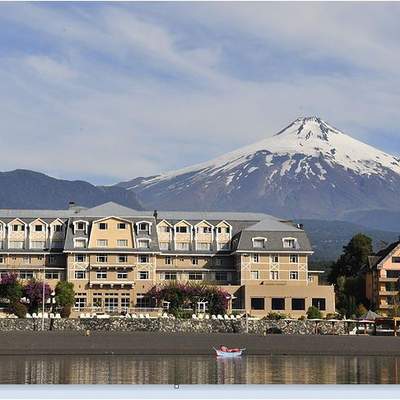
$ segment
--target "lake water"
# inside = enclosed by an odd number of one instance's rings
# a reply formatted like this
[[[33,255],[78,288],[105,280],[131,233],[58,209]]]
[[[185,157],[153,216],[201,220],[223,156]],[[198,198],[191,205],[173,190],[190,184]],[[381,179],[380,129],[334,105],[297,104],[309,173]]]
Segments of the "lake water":
[[[240,359],[219,360],[212,356],[28,356],[0,356],[0,384],[8,383],[51,384],[197,384],[283,384],[307,384],[388,383],[400,383],[400,357],[355,357],[333,356],[245,356]]]

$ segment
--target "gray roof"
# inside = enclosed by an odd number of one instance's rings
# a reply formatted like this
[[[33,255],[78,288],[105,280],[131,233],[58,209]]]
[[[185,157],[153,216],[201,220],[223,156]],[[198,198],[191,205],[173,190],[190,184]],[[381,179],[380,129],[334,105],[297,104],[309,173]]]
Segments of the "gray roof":
[[[68,218],[71,214],[71,210],[37,210],[15,209],[0,209],[0,218],[2,221],[5,217],[11,220],[15,218],[31,219],[33,220],[37,218],[48,218],[52,219],[61,218]]]
[[[298,228],[289,221],[283,221],[271,216],[267,216],[259,222],[244,229],[246,230],[253,231],[290,231],[297,232],[302,230]]]

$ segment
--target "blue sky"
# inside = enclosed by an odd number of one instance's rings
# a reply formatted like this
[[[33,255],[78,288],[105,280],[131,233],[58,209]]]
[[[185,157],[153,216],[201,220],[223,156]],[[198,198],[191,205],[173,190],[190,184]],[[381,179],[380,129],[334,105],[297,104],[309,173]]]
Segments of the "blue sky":
[[[400,154],[400,41],[400,3],[117,3],[0,3],[0,117],[2,153],[0,170],[28,168],[66,179],[85,179],[98,184],[108,184],[140,176],[146,176],[200,162],[270,136],[299,116],[317,115],[333,125],[359,139],[393,154]]]

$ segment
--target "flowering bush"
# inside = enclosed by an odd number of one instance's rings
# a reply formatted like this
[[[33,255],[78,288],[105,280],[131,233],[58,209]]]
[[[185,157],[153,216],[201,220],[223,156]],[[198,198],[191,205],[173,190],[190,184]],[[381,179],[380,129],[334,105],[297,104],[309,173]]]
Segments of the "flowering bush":
[[[43,283],[35,280],[31,280],[25,287],[25,295],[29,301],[29,305],[30,311],[36,311],[39,305],[42,305],[43,291]],[[45,283],[44,289],[45,299],[45,303],[49,297],[51,293],[51,289],[49,285]]]
[[[157,305],[161,306],[162,302],[166,301],[170,303],[169,310],[172,314],[179,315],[183,309],[190,309],[195,310],[197,302],[207,302],[207,308],[209,313],[216,314],[223,314],[227,311],[228,303],[229,293],[223,290],[218,287],[204,284],[184,283],[172,282],[162,286],[154,286],[148,293],[149,296],[155,298]]]

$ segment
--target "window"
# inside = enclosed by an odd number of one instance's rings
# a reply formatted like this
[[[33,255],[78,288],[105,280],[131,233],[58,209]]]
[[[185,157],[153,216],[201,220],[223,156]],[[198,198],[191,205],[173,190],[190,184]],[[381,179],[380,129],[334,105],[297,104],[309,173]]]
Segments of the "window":
[[[315,281],[315,279],[314,275],[308,275],[308,281],[311,283]]]
[[[24,247],[24,242],[22,241],[10,241],[9,243],[9,247],[15,249],[23,249]]]
[[[274,263],[279,263],[279,256],[277,255],[271,255],[271,262]]]
[[[230,242],[225,242],[227,243],[217,243],[217,250],[230,250]]]
[[[130,299],[129,295],[127,296],[121,297],[121,308],[125,310],[129,308],[130,306]]]
[[[56,264],[57,262],[57,257],[54,255],[50,255],[49,258],[49,263],[52,264]]]
[[[148,231],[148,227],[149,227],[148,223],[142,222],[143,223],[139,223],[139,231]]]
[[[260,279],[260,272],[258,271],[251,271],[251,279],[256,280]]]
[[[175,229],[177,234],[178,233],[187,233],[188,231],[188,227],[186,226],[178,226]]]
[[[283,239],[283,247],[286,248],[296,248],[296,239],[288,238],[287,239]]]
[[[215,280],[218,281],[226,281],[228,280],[227,276],[227,272],[223,272],[219,271],[215,273]]]
[[[256,297],[252,297],[254,298],[251,298],[251,309],[254,310],[264,310],[265,308],[265,299],[260,297],[261,298]]]
[[[98,239],[97,242],[97,246],[100,247],[107,247],[108,245],[108,240],[106,239]]]
[[[387,278],[400,278],[400,270],[387,270],[386,275],[387,273]]]
[[[176,243],[176,250],[180,250],[185,251],[189,250],[189,243],[185,242],[180,242]]]
[[[218,234],[219,233],[229,234],[230,230],[229,227],[218,227],[217,230]]]
[[[50,279],[59,280],[59,273],[57,272],[46,272],[45,275],[45,279]]]
[[[283,298],[272,298],[271,301],[271,309],[274,310],[285,310],[285,299]]]
[[[32,241],[31,244],[31,248],[34,249],[43,249],[45,246],[45,242],[43,241]]]
[[[62,232],[62,225],[53,225],[53,231],[56,232]]]
[[[117,229],[121,230],[125,230],[126,228],[126,223],[117,223]]]
[[[149,262],[149,256],[147,255],[139,255],[138,260],[140,264],[150,263]]]
[[[75,307],[79,309],[81,309],[85,307],[86,305],[86,297],[76,297],[75,300]]]
[[[151,308],[152,306],[152,300],[150,296],[147,296],[143,294],[137,294],[136,299],[136,307],[141,308]]]
[[[170,249],[170,245],[169,242],[160,242],[159,244],[160,250],[168,250]]]
[[[85,223],[83,222],[77,222],[76,225],[76,230],[82,231],[85,230]]]
[[[106,263],[108,260],[108,256],[106,255],[98,255],[96,258],[97,262],[100,263]]]
[[[101,279],[99,280],[106,279],[107,279],[107,272],[101,271],[100,272],[96,272],[96,279]]]
[[[289,258],[290,263],[298,263],[298,255],[290,255]]]
[[[265,239],[253,239],[253,247],[256,248],[264,248]]]
[[[223,264],[223,260],[220,258],[215,258],[215,265],[218,266],[222,266]]]
[[[41,261],[42,259],[43,261],[43,256],[39,256],[41,255],[37,256],[37,260]]]
[[[4,257],[2,256],[0,256],[0,263],[4,263]]]
[[[73,247],[78,248],[86,248],[86,239],[75,239],[74,242],[75,246]]]
[[[106,223],[99,223],[99,229],[102,230],[107,230],[108,228],[108,224]]]
[[[392,259],[392,263],[400,263],[400,257],[398,256],[393,256]]]
[[[23,262],[29,264],[31,263],[31,257],[29,256],[23,256]]]
[[[126,239],[118,239],[117,242],[117,247],[127,247],[128,245],[128,240]]]
[[[301,311],[305,310],[305,299],[303,298],[292,298],[292,310],[299,310],[297,311],[303,310]]]
[[[279,271],[270,271],[270,279],[273,280],[279,280]]]
[[[34,275],[32,271],[20,271],[19,276],[20,279],[24,280],[28,280],[33,279]]]
[[[42,232],[43,230],[43,226],[41,225],[35,225],[35,232]]]
[[[163,274],[162,275],[162,279],[167,280],[177,280],[177,274],[174,272],[167,272]]]
[[[170,231],[170,227],[168,226],[160,226],[159,228],[159,232],[162,233],[169,233]]]
[[[326,299],[324,298],[312,298],[312,306],[316,307],[317,308],[322,311],[325,311],[326,309]]]
[[[118,297],[106,297],[104,303],[106,311],[111,312],[116,311],[118,308]]]
[[[211,244],[209,243],[202,242],[204,243],[197,243],[197,249],[200,250],[210,251],[211,247]]]
[[[253,254],[253,261],[254,263],[258,263],[260,262],[260,258],[259,254]]]
[[[201,273],[189,273],[188,278],[190,280],[203,280],[203,274]]]
[[[292,280],[297,280],[299,279],[299,275],[298,271],[290,271],[289,274],[289,279]]]
[[[82,279],[86,279],[86,272],[84,271],[75,271],[75,279],[79,280]]]
[[[118,272],[117,275],[117,279],[127,279],[128,277],[128,273],[126,272]]]
[[[150,242],[149,240],[145,240],[141,239],[139,240],[138,241],[138,248],[143,248],[147,249],[150,248]]]
[[[85,262],[86,260],[86,255],[82,254],[76,254],[75,257],[75,262]]]
[[[198,265],[198,258],[194,257],[191,258],[192,265]]]
[[[25,226],[23,225],[18,224],[14,224],[13,226],[12,224],[12,229],[14,232],[21,231],[25,231]]]
[[[200,232],[205,234],[209,234],[212,233],[212,228],[208,226],[202,226],[204,227],[200,227]]]
[[[171,265],[172,263],[172,258],[170,256],[166,256],[165,259],[165,264],[167,265]]]
[[[94,307],[98,307],[101,308],[103,303],[102,300],[101,294],[97,296],[94,295],[93,300],[93,305]]]
[[[149,278],[149,271],[139,271],[138,274],[138,279],[141,280],[148,280]]]
[[[128,257],[125,255],[119,255],[117,258],[118,263],[127,263],[128,261]]]

